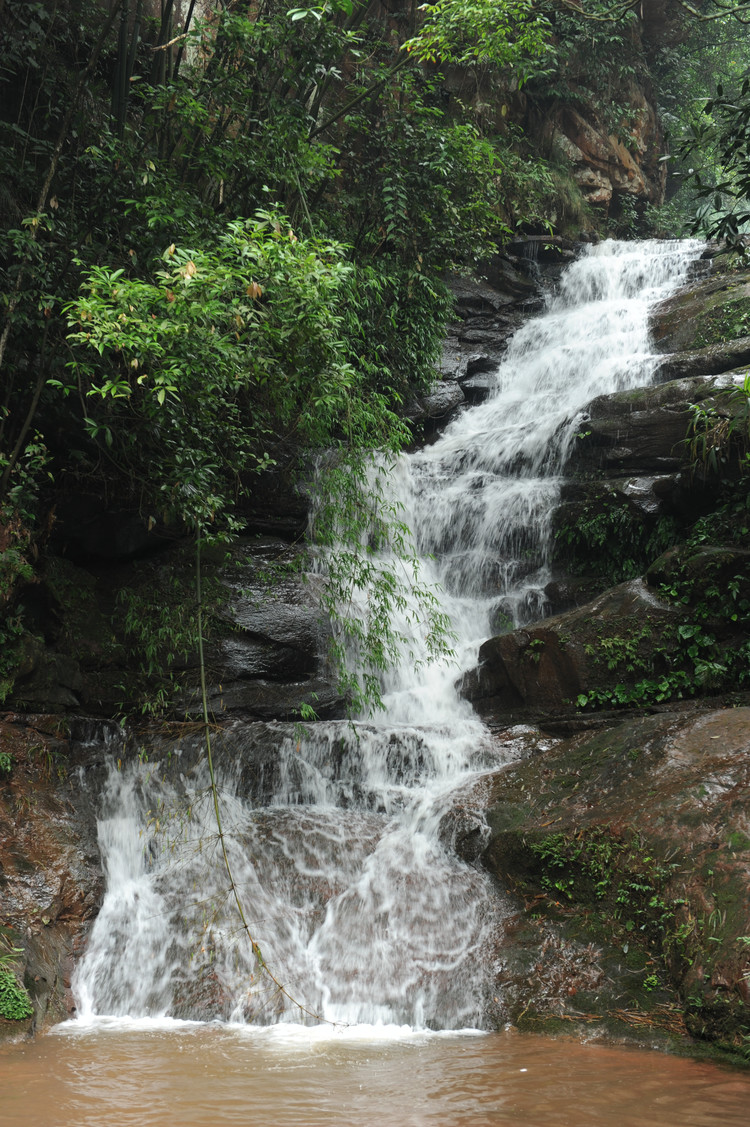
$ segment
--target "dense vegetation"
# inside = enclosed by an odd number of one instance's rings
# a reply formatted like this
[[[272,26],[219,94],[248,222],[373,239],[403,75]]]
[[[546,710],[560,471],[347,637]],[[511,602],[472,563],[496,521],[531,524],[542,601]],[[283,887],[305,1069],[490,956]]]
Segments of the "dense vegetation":
[[[616,13],[597,0],[584,14],[574,4],[441,0],[425,12],[414,3],[390,11],[351,0],[290,9],[276,0],[251,5],[225,0],[203,6],[144,0],[59,0],[49,3],[3,0],[0,80],[0,273],[4,297],[0,352],[0,593],[3,695],[12,684],[12,646],[25,632],[19,590],[52,528],[55,501],[65,493],[117,500],[175,534],[224,535],[242,526],[258,472],[275,465],[308,466],[310,451],[339,449],[330,485],[338,499],[335,535],[362,540],[356,489],[372,487],[360,466],[371,450],[397,451],[411,436],[400,415],[405,398],[428,386],[451,303],[442,275],[448,266],[469,269],[516,231],[608,225],[584,209],[563,158],[532,127],[555,103],[592,104],[624,145],[634,144],[625,91],[630,79],[650,80],[638,22],[630,7]],[[650,64],[665,94],[678,72],[691,96],[675,95],[684,106],[706,97],[705,32],[674,14],[661,56]],[[713,102],[716,131],[706,159],[722,154],[721,192],[745,191],[727,106]],[[611,220],[620,234],[641,229],[648,217],[629,200]],[[409,551],[395,513],[375,537]],[[717,51],[730,51],[730,23],[722,16]],[[340,586],[372,576],[366,562],[361,570],[338,577]],[[446,81],[458,72],[470,82]]]
[[[399,50],[404,38],[353,4],[288,11],[285,5],[217,5],[202,22],[185,19],[186,32],[172,24],[172,3],[162,3],[161,21],[148,18],[148,6],[118,1],[103,26],[100,3],[5,4],[2,161],[6,319],[0,349],[4,374],[2,493],[13,500],[23,481],[27,496],[43,463],[73,474],[83,486],[108,474],[126,482],[134,498],[189,523],[219,519],[241,474],[268,463],[279,444],[374,444],[390,431],[404,390],[427,382],[449,304],[438,274],[457,255],[469,263],[505,231],[496,196],[500,157],[465,116],[445,113],[436,81]],[[503,64],[540,49],[539,20],[521,21],[517,35],[501,22],[490,48]],[[442,37],[466,35],[447,7],[448,32],[433,20],[411,53],[449,54]],[[218,416],[222,418],[221,464],[216,466]],[[192,510],[189,494],[212,512]],[[527,15],[519,4],[508,20]]]
[[[457,257],[470,264],[508,230],[500,176],[504,155],[486,141],[460,104],[446,109],[434,67],[417,65],[420,58],[462,58],[471,52],[466,20],[489,19],[490,7],[443,5],[416,32],[416,8],[387,20],[352,2],[290,10],[282,3],[209,5],[200,21],[192,4],[178,23],[175,6],[116,0],[107,14],[97,1],[4,4],[0,209],[3,230],[0,252],[5,304],[0,350],[0,502],[3,508],[1,593],[6,648],[24,632],[15,592],[48,528],[54,497],[62,493],[115,495],[150,524],[216,537],[241,526],[257,472],[275,464],[299,464],[306,451],[337,448],[356,461],[374,449],[395,451],[410,437],[398,414],[405,394],[428,384],[450,303],[440,272]],[[506,68],[543,50],[545,24],[521,1],[487,29],[482,57]],[[340,493],[366,478],[357,471],[331,480]],[[362,532],[356,518],[345,532],[355,543]]]

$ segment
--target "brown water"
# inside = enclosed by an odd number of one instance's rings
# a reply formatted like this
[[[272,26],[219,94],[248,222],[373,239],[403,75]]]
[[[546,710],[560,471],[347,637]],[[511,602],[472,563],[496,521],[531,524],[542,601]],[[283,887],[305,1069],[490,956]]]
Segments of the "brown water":
[[[171,1029],[108,1029],[48,1035],[34,1043],[5,1046],[0,1052],[0,1123],[5,1127],[217,1127],[236,1125],[259,1127],[433,1127],[493,1126],[536,1127],[746,1127],[750,1121],[750,1074],[652,1052],[510,1034],[384,1037],[309,1033],[196,1025]]]

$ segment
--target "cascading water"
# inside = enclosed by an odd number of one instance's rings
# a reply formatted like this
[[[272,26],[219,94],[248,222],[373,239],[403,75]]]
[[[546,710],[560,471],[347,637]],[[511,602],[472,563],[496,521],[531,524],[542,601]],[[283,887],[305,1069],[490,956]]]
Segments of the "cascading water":
[[[648,348],[648,305],[677,288],[700,250],[699,243],[602,243],[567,269],[545,312],[515,335],[487,403],[462,413],[435,444],[398,463],[391,482],[424,559],[426,577],[440,584],[457,639],[457,664],[437,663],[417,670],[409,659],[385,683],[386,717],[379,724],[317,724],[302,738],[286,725],[245,726],[251,743],[255,727],[277,735],[279,772],[272,804],[260,808],[242,797],[229,770],[222,780],[225,839],[251,928],[277,978],[309,1009],[331,1021],[400,1023],[444,1029],[486,1024],[495,963],[501,945],[503,906],[487,876],[456,857],[449,845],[458,801],[482,772],[513,755],[513,742],[500,748],[453,689],[458,672],[474,663],[478,647],[502,619],[514,626],[544,614],[551,516],[580,412],[594,396],[648,383],[657,361]],[[139,764],[111,773],[102,802],[99,836],[107,880],[106,896],[74,983],[80,1015],[175,1016],[259,1021],[299,1020],[299,1011],[267,987],[237,921],[219,851],[207,781],[200,767],[189,771],[178,750],[167,766]]]

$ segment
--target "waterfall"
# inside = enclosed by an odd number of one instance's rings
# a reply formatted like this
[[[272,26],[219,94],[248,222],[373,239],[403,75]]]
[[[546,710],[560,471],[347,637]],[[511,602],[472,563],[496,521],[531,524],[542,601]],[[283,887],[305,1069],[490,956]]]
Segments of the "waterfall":
[[[567,458],[583,409],[596,395],[648,384],[657,363],[648,337],[648,308],[680,285],[701,248],[694,242],[605,243],[591,248],[565,271],[544,312],[515,335],[486,402],[459,415],[434,444],[398,462],[390,484],[422,556],[425,579],[438,585],[456,636],[456,663],[436,662],[417,669],[410,658],[388,675],[384,684],[385,716],[379,723],[319,723],[299,732],[288,725],[270,725],[278,746],[279,777],[272,803],[261,808],[242,795],[238,773],[226,768],[220,782],[227,849],[254,935],[275,975],[306,1008],[330,1021],[408,1024],[432,1029],[490,1025],[506,908],[488,876],[451,848],[457,837],[475,844],[461,849],[463,857],[478,856],[484,827],[476,808],[484,772],[525,752],[529,734],[520,729],[501,743],[486,730],[453,688],[459,672],[475,663],[478,646],[490,634],[543,616],[549,575],[550,524]],[[193,767],[186,748],[176,747],[167,763],[136,762],[112,771],[102,799],[99,838],[107,882],[105,899],[73,982],[81,1021],[100,1015],[161,1016],[263,1022],[300,1020],[300,1013],[260,974],[228,894],[204,767]]]

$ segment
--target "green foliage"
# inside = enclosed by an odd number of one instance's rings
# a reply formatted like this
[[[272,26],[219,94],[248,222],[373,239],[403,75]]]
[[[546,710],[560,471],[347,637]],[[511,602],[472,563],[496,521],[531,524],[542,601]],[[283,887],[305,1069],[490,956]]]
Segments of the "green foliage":
[[[585,649],[598,660],[606,662],[609,669],[630,673],[640,671],[649,674],[635,681],[619,682],[612,687],[589,690],[575,698],[579,708],[642,706],[691,697],[701,692],[732,688],[750,677],[750,645],[746,643],[728,649],[721,645],[715,633],[707,631],[701,620],[682,623],[674,628],[663,628],[645,654],[637,651],[638,638],[624,643],[618,638],[603,641]]]
[[[629,83],[645,69],[635,29],[637,21],[634,11],[624,11],[620,19],[612,19],[607,3],[595,1],[579,11],[574,6],[542,5],[551,24],[552,42],[550,51],[530,79],[529,86],[532,95],[548,101],[566,102],[586,108],[596,107],[608,131],[629,147],[635,144],[632,131],[642,112],[639,106],[631,103]]]
[[[682,157],[694,159],[703,166],[688,169],[688,181],[700,206],[693,230],[703,232],[710,238],[726,239],[730,246],[744,255],[746,241],[743,237],[750,229],[750,78],[744,78],[738,89],[726,94],[722,83],[716,87],[716,96],[707,101],[699,119],[694,121],[681,147]],[[704,163],[706,151],[713,157],[707,167]]]
[[[708,513],[697,520],[685,540],[689,548],[698,548],[712,543],[718,544],[748,546],[750,542],[750,479],[743,477],[738,480],[722,480],[716,506]]]
[[[13,765],[13,757],[9,753],[0,751],[0,775],[8,775],[11,773]]]
[[[545,53],[549,48],[549,20],[529,0],[509,0],[500,8],[490,0],[438,0],[424,6],[425,17],[417,35],[405,44],[405,49],[421,62],[434,63],[438,61],[459,64],[478,62],[518,68],[520,81],[524,80],[530,60]]]
[[[524,215],[508,186],[514,156],[483,137],[472,110],[449,98],[437,78],[415,64],[421,51],[442,58],[470,56],[521,71],[523,55],[544,49],[545,23],[524,0],[502,12],[483,5],[484,38],[473,25],[482,5],[441,4],[414,28],[408,54],[395,27],[352,0],[311,7],[211,5],[189,26],[135,20],[107,32],[96,0],[50,6],[5,0],[1,78],[0,163],[8,174],[0,180],[0,278],[9,297],[1,353],[0,492],[14,505],[36,457],[35,481],[54,473],[90,493],[116,495],[152,520],[162,516],[205,536],[228,535],[241,521],[255,474],[280,456],[302,467],[322,448],[350,451],[367,463],[375,447],[394,451],[411,437],[396,415],[404,399],[429,385],[452,302],[440,275],[449,264],[475,262]],[[11,589],[23,580],[23,551],[5,559]],[[42,491],[26,508],[37,514],[49,501]],[[153,640],[141,638],[147,666]]]
[[[617,201],[617,214],[608,216],[608,227],[613,237],[620,239],[631,239],[637,237],[642,229],[643,222],[642,209],[637,199],[633,195],[620,194]]]
[[[353,393],[358,377],[347,360],[341,334],[343,291],[349,272],[336,245],[298,238],[279,217],[264,212],[252,220],[230,222],[212,246],[193,249],[167,247],[150,279],[128,278],[122,270],[92,269],[80,299],[68,307],[71,342],[78,347],[72,369],[74,380],[61,387],[66,394],[81,388],[86,402],[85,424],[92,440],[105,447],[157,510],[200,532],[233,527],[232,508],[243,475],[266,467],[271,459],[266,447],[273,432],[312,446],[334,441],[341,434],[340,421],[362,440],[372,421],[371,407],[359,403]]]
[[[420,74],[403,73],[396,87],[381,95],[376,106],[347,115],[340,131],[341,182],[323,198],[327,221],[346,239],[356,232],[352,246],[358,258],[388,261],[413,273],[431,275],[456,262],[471,262],[487,254],[488,247],[509,232],[498,211],[503,192],[504,161],[496,146],[484,137],[461,105],[449,116],[440,93],[440,75],[430,78]],[[356,181],[349,178],[356,167]]]
[[[136,676],[121,686],[125,701],[140,700],[141,713],[161,718],[173,709],[182,687],[180,674],[194,661],[197,643],[195,601],[192,584],[181,575],[159,576],[151,587],[123,588],[118,595],[118,606],[113,625],[122,635],[129,668],[136,670]]]
[[[5,701],[13,689],[18,663],[17,652],[25,633],[23,609],[17,598],[17,586],[32,579],[33,571],[30,556],[32,533],[26,522],[11,505],[0,506],[0,704]]]
[[[18,948],[10,947],[0,953],[0,1018],[12,1021],[20,1021],[33,1015],[33,1009],[28,994],[23,986],[19,984],[10,966],[23,952]]]
[[[585,649],[588,654],[611,670],[629,674],[644,673],[642,677],[580,694],[576,703],[582,708],[641,706],[694,696],[700,693],[736,689],[750,680],[750,642],[746,641],[750,617],[750,580],[744,554],[718,548],[723,539],[742,544],[750,533],[748,485],[741,490],[728,489],[726,500],[714,511],[696,522],[683,544],[666,556],[668,576],[660,585],[660,596],[679,605],[686,617],[677,625],[652,629],[648,623],[627,636],[602,637]]]
[[[612,939],[623,946],[625,953],[634,941],[663,960],[661,969],[665,970],[677,959],[690,959],[692,929],[684,926],[685,898],[674,893],[673,883],[680,864],[673,860],[663,860],[651,854],[638,833],[619,834],[607,827],[592,827],[569,834],[561,832],[527,841],[528,848],[537,859],[541,870],[540,885],[552,897],[562,894],[565,902],[591,903],[599,913]],[[654,989],[660,982],[655,972],[649,972],[643,983],[646,990]]]
[[[645,662],[640,652],[642,642],[651,638],[652,632],[651,625],[647,623],[629,637],[623,637],[616,635],[599,638],[595,646],[591,644],[585,646],[585,652],[597,660],[606,663],[608,669],[613,670],[623,666],[629,673],[645,666]]]
[[[741,386],[720,391],[713,397],[713,401],[690,404],[691,416],[686,440],[693,473],[699,470],[705,475],[717,475],[727,470],[731,456],[736,457],[740,475],[750,474],[750,374],[745,376]]]
[[[586,501],[573,520],[560,527],[556,533],[556,539],[564,548],[570,569],[573,573],[600,576],[612,585],[637,577],[675,538],[675,523],[667,518],[654,523],[647,520],[642,512],[630,503],[625,496],[615,494]]]

